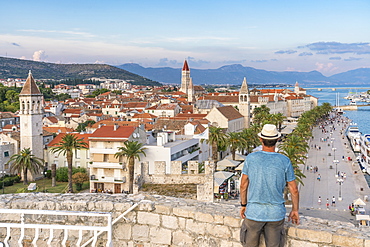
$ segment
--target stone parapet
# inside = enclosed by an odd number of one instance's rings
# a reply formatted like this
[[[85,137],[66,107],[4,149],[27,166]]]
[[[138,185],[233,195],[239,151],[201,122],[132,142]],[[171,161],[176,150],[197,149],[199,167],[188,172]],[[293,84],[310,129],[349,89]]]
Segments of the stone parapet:
[[[30,209],[103,212],[111,212],[115,219],[136,203],[140,205],[113,226],[113,238],[114,246],[220,246],[241,247],[239,240],[239,231],[242,220],[238,216],[239,208],[233,205],[202,202],[192,200],[161,196],[140,194],[135,195],[115,194],[53,194],[32,193],[28,194],[8,194],[0,196],[0,208],[11,209]],[[301,224],[297,226],[286,223],[287,247],[307,246],[324,247],[345,246],[370,247],[370,228],[359,228],[350,223],[331,221],[309,217],[301,217]],[[69,217],[65,219],[48,216],[26,218],[38,224],[45,223],[81,225],[85,224],[102,225],[101,221],[94,218],[84,221],[75,217]],[[51,246],[59,246],[64,236],[62,231],[55,235]],[[71,246],[77,241],[78,231],[70,234],[68,241]],[[0,222],[16,222],[17,218],[9,215],[5,217],[1,216]],[[17,241],[21,232],[17,229],[12,229],[12,242]],[[31,229],[26,236],[24,243],[30,243],[33,237]],[[5,238],[6,228],[0,228],[0,242]],[[106,242],[106,236],[102,235],[99,239],[99,246],[103,246]],[[93,233],[84,232],[84,239],[87,240]],[[45,243],[38,242],[38,247],[47,246],[46,240]],[[46,234],[43,230],[43,238],[47,239]]]

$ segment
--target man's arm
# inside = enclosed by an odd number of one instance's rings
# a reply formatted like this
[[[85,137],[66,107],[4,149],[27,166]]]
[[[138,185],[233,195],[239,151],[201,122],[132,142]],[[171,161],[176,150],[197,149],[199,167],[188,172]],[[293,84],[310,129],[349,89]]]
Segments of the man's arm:
[[[249,183],[249,179],[247,175],[243,174],[242,173],[240,188],[240,202],[242,205],[246,205],[247,203],[247,194]],[[246,206],[241,206],[240,213],[241,218],[245,219],[245,214],[244,214],[246,210]]]
[[[295,180],[288,182],[288,188],[291,194],[292,200],[292,209],[289,215],[288,220],[295,224],[299,225],[299,212],[298,214],[299,208],[299,193],[297,184]]]

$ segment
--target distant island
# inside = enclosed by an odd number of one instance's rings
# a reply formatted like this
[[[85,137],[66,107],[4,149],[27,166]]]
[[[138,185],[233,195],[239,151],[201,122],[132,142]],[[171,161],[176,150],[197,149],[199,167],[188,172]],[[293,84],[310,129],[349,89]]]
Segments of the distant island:
[[[191,68],[191,62],[188,63],[192,74],[193,82],[196,85],[220,84],[225,85],[240,85],[246,76],[248,83],[255,84],[283,84],[294,85],[297,80],[303,87],[326,86],[361,86],[370,85],[370,68],[362,68],[337,74],[327,77],[317,71],[305,72],[298,72],[290,71],[280,72],[257,69],[250,67],[245,67],[239,64],[229,65],[223,66],[217,69],[195,69]],[[169,84],[180,84],[181,78],[181,68],[172,68],[168,67],[154,68],[150,67],[146,68],[134,63],[127,63],[117,66],[117,67],[159,82]]]
[[[161,86],[160,83],[117,67],[105,64],[60,64],[40,62],[19,59],[0,57],[0,79],[17,78],[26,78],[30,69],[36,79],[62,80],[73,79],[79,79],[86,80],[92,78],[121,79],[131,83],[131,84],[136,85]]]

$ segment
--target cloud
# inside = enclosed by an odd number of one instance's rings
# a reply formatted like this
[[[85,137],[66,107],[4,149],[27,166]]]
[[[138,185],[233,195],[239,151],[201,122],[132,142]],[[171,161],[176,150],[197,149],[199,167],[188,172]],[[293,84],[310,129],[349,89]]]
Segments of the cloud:
[[[22,32],[37,33],[47,33],[62,34],[66,34],[70,35],[81,36],[91,38],[96,36],[91,34],[90,33],[74,31],[70,31],[52,30],[45,30],[29,29],[26,29],[22,30],[17,30]]]
[[[314,54],[310,52],[303,52],[298,55],[299,56],[311,56]]]
[[[349,57],[349,58],[343,60],[346,61],[356,61],[364,59],[362,58]]]
[[[20,47],[20,45],[16,43],[12,42],[14,43],[11,43],[11,45]]]
[[[171,60],[167,58],[162,58],[158,61],[160,62],[155,66],[179,66],[182,64],[180,63],[176,60]]]
[[[260,63],[264,63],[269,61],[267,60],[251,60],[251,62]]]
[[[243,59],[241,60],[226,60],[222,61],[222,63],[229,64],[241,64],[247,61],[248,60]]]
[[[45,51],[41,50],[37,51],[35,51],[33,55],[33,60],[36,61],[42,61],[46,58],[48,57],[45,55]]]
[[[105,64],[105,62],[103,61],[97,60],[93,63],[96,64]]]
[[[330,57],[329,60],[341,60],[341,57]]]
[[[272,61],[278,61],[278,59],[269,59]]]
[[[284,50],[286,51],[282,50],[278,50],[280,51],[276,51],[275,54],[293,54],[297,52],[298,51],[292,50]]]
[[[316,62],[316,70],[322,72],[332,72],[338,69],[338,67],[335,67],[333,63],[329,63],[325,64],[324,63]]]
[[[343,54],[347,53],[360,54],[370,54],[370,43],[349,43],[329,42],[315,42],[317,43],[313,43],[306,45],[306,47],[313,51],[317,51],[317,54]]]

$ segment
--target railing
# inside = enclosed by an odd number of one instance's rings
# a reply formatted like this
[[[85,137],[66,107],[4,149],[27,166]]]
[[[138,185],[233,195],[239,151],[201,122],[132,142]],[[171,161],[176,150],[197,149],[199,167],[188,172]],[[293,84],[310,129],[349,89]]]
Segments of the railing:
[[[75,246],[82,247],[87,247],[91,242],[91,246],[95,246],[100,235],[106,232],[107,234],[107,240],[106,247],[113,247],[112,236],[112,226],[121,219],[123,218],[127,220],[124,216],[133,210],[133,209],[139,205],[136,203],[113,221],[111,212],[80,212],[64,211],[42,210],[20,209],[0,209],[0,228],[5,228],[7,229],[5,238],[3,240],[3,246],[10,247],[9,242],[12,237],[14,239],[12,228],[16,229],[20,229],[20,234],[17,242],[19,247],[24,246],[23,243],[25,236],[26,229],[34,229],[34,236],[32,242],[32,246],[37,246],[37,241],[47,241],[47,246],[51,246],[54,238],[54,230],[63,230],[63,239],[61,243],[62,247],[66,247],[69,239],[69,231],[78,231],[78,239]],[[61,223],[60,217],[64,216],[89,217],[101,217],[106,218],[105,224],[102,226],[74,225],[68,225]],[[26,215],[36,215],[40,216],[35,218],[40,221],[40,217],[46,216],[57,216],[59,224],[51,224],[44,223],[40,224],[34,223],[29,223],[34,217],[29,217],[25,218]],[[82,245],[82,241],[87,238],[83,236],[83,231],[89,231],[93,232],[93,236]],[[7,218],[14,219],[13,214],[21,215],[18,223],[6,223]],[[42,240],[40,240],[40,232],[44,233],[41,229],[45,229],[49,230],[49,237]],[[89,222],[89,220],[85,220],[82,222]]]

